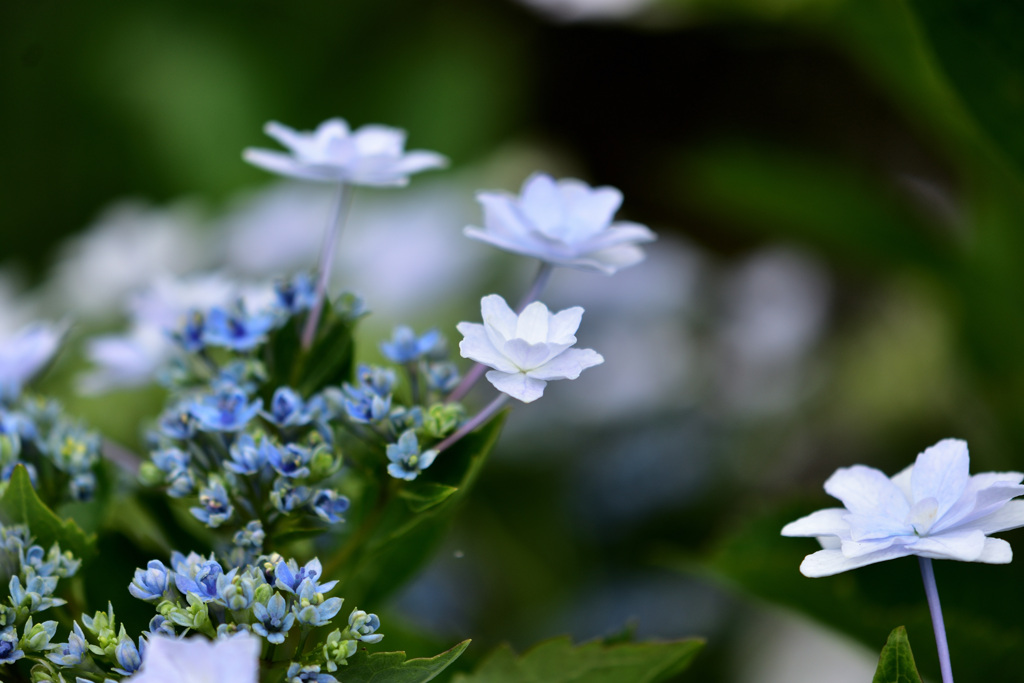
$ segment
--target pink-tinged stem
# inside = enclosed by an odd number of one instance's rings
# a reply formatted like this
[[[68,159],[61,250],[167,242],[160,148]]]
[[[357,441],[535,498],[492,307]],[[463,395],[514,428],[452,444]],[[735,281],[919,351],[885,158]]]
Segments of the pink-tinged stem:
[[[943,683],[953,683],[953,678],[947,640],[938,592],[931,559],[919,557],[926,597],[931,614],[938,653],[941,674]]]
[[[530,289],[520,302],[516,310],[517,314],[521,313],[529,304],[539,299],[541,293],[546,286],[555,267],[550,263],[542,261]]]
[[[502,407],[509,397],[505,394],[501,393],[489,404],[475,416],[463,424],[458,430],[438,444],[434,449],[439,453],[453,445],[463,437],[478,427],[489,419]]]
[[[554,269],[552,264],[542,261],[529,290],[520,302],[516,310],[517,314],[522,312],[525,307],[538,299],[541,293],[547,284]],[[446,401],[450,402],[459,400],[467,394],[486,371],[487,367],[478,363],[473,365],[453,391],[447,396]]]
[[[350,186],[345,183],[340,183],[330,223],[325,233],[318,269],[318,276],[316,285],[314,303],[309,313],[301,338],[301,344],[303,351],[311,348],[317,329],[326,296],[326,291],[341,230],[346,218],[350,204]]]

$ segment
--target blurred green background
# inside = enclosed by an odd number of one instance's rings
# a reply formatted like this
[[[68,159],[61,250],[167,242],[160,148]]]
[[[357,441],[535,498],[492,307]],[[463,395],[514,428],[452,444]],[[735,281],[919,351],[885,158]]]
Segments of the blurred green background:
[[[271,118],[305,130],[332,116],[409,130],[409,147],[442,151],[463,183],[488,189],[497,177],[512,191],[534,164],[624,190],[623,216],[652,226],[663,238],[648,248],[651,262],[600,284],[579,273],[558,273],[551,292],[560,308],[588,295],[604,339],[618,341],[620,371],[552,391],[552,414],[529,405],[516,411],[494,461],[434,565],[390,608],[411,634],[391,644],[473,637],[463,668],[505,639],[521,649],[543,637],[569,631],[578,640],[614,634],[633,620],[642,639],[706,635],[710,644],[684,681],[846,680],[849,671],[822,672],[813,643],[796,640],[752,646],[779,621],[777,606],[804,613],[878,651],[892,627],[906,623],[923,672],[936,675],[935,652],[915,562],[905,560],[828,579],[805,580],[796,568],[813,543],[778,537],[782,524],[829,503],[820,485],[835,468],[859,462],[895,473],[938,439],[955,435],[971,442],[974,471],[1024,469],[1024,292],[1021,174],[1024,164],[1024,5],[947,0],[656,0],[630,3],[397,0],[97,3],[23,0],[0,3],[1,266],[28,298],[46,283],[63,239],[87,228],[113,200],[136,196],[160,206],[191,198],[208,217],[226,210],[238,193],[273,181],[239,159],[244,146],[272,146],[260,129]],[[1017,656],[1024,641],[1018,614],[1024,599],[1020,568],[938,564],[958,681],[1024,680]],[[138,446],[139,422],[160,403],[129,393],[103,399],[75,397],[71,378],[82,362],[71,352],[46,380],[78,412],[131,446]],[[455,301],[439,306],[446,324],[474,314]],[[796,673],[775,673],[768,656],[796,661]],[[502,266],[511,280],[492,287],[522,288],[521,272]],[[49,316],[75,315],[51,299],[42,310]]]

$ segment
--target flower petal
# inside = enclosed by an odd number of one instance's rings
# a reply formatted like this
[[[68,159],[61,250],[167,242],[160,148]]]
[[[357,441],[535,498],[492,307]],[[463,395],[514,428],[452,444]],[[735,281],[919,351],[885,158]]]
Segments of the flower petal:
[[[835,575],[842,572],[880,562],[906,556],[912,553],[903,546],[895,546],[874,553],[848,559],[840,550],[825,549],[806,556],[800,566],[800,570],[803,575],[813,578]]]
[[[502,297],[496,294],[486,295],[481,300],[481,308],[483,323],[495,348],[499,348],[508,340],[516,337],[516,330],[518,322],[518,318]]]
[[[525,403],[531,402],[541,397],[547,382],[523,375],[522,373],[506,373],[498,371],[490,371],[484,376],[498,390]]]
[[[979,530],[961,531],[957,530],[935,535],[922,537],[905,545],[909,550],[919,556],[935,559],[950,559],[962,561],[976,561],[982,554],[985,543],[985,534]]]
[[[574,349],[570,348],[540,366],[528,371],[528,376],[539,380],[576,379],[584,369],[598,365],[605,361],[602,355],[591,349]]]
[[[518,372],[518,368],[495,348],[487,334],[484,325],[475,323],[462,322],[457,325],[457,330],[464,335],[464,339],[459,343],[460,354],[464,357],[501,371],[511,373]]]
[[[968,450],[966,442],[958,439],[944,439],[919,454],[915,462],[911,477],[911,488],[914,502],[932,497],[938,502],[936,518],[941,518],[962,496],[970,479]]]
[[[980,556],[974,561],[992,564],[1007,564],[1011,562],[1013,556],[1012,549],[1009,543],[1002,539],[992,538],[986,538],[984,548]]]
[[[321,182],[338,182],[343,180],[342,174],[330,167],[320,166],[314,166],[300,162],[290,155],[284,153],[271,150],[255,148],[247,148],[243,153],[244,160],[254,165],[269,171],[290,177]]]
[[[811,537],[837,535],[848,531],[848,525],[844,519],[848,512],[845,508],[829,508],[819,510],[786,525],[781,531],[781,535],[792,537]]]
[[[527,305],[518,317],[515,334],[517,338],[525,341],[532,345],[544,343],[549,340],[549,322],[551,315],[545,305],[537,300]]]
[[[903,494],[884,473],[874,468],[861,465],[855,465],[848,468],[840,468],[826,481],[824,487],[827,493],[842,501],[847,509],[852,513],[869,517],[883,515],[900,520],[905,518],[910,509],[910,503]]]
[[[954,527],[955,531],[979,530],[986,534],[1024,527],[1024,500],[1010,500],[1001,507],[985,516],[974,519],[964,524]]]
[[[561,343],[574,344],[576,340],[575,334],[579,327],[584,311],[583,307],[576,306],[561,311],[551,316],[549,323],[548,341],[556,343]]]

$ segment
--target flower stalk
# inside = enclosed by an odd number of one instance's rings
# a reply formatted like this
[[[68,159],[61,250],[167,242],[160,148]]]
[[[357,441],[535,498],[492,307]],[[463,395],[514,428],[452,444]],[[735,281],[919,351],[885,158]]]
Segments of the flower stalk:
[[[940,669],[943,683],[953,683],[953,678],[947,640],[938,592],[931,559],[923,557],[918,557],[922,575],[925,592],[931,615],[940,665]]]
[[[505,403],[509,398],[508,394],[500,393],[496,398],[475,416],[466,422],[455,432],[442,441],[433,449],[439,454],[453,445],[467,434],[474,430],[493,416]]]
[[[325,233],[318,269],[318,273],[313,305],[309,313],[302,334],[301,343],[303,350],[309,350],[314,340],[321,315],[338,240],[351,203],[351,189],[349,184],[342,182],[339,186],[331,220]]]

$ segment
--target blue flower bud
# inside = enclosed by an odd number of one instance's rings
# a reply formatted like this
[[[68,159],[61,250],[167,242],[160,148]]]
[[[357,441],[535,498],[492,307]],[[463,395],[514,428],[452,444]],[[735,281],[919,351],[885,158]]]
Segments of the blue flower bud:
[[[147,563],[146,570],[136,569],[134,578],[128,588],[131,595],[141,600],[152,602],[157,602],[163,598],[170,585],[170,575],[167,568],[158,560],[152,560]]]

